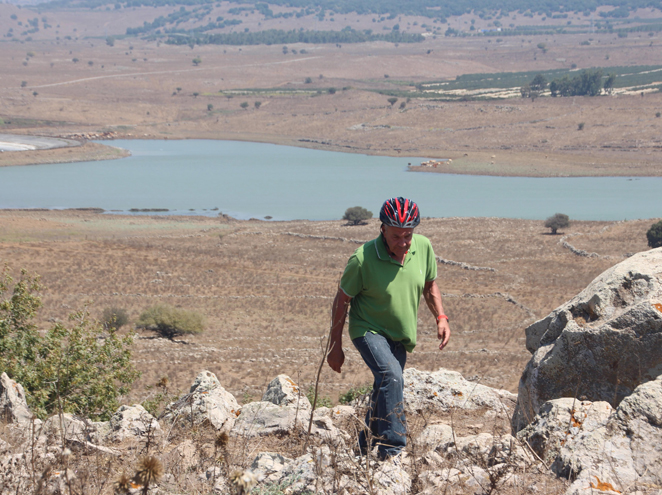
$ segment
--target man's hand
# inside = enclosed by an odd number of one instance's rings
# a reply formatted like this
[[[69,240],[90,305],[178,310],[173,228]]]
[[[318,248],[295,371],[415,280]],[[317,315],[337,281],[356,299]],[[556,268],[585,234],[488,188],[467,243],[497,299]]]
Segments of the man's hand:
[[[439,349],[442,350],[447,344],[449,340],[451,332],[449,325],[448,320],[441,318],[437,323],[437,338],[441,341],[439,345]]]
[[[339,344],[338,346],[334,345],[331,349],[327,357],[327,362],[332,369],[339,374],[341,372],[341,368],[344,362],[345,358],[344,352]]]

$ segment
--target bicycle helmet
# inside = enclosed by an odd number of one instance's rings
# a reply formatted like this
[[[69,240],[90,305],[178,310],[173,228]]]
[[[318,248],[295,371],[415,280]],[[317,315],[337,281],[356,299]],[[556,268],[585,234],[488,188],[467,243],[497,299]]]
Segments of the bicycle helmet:
[[[402,197],[387,199],[382,206],[380,212],[380,220],[384,225],[402,228],[415,228],[420,222],[420,215],[418,207],[415,202]]]

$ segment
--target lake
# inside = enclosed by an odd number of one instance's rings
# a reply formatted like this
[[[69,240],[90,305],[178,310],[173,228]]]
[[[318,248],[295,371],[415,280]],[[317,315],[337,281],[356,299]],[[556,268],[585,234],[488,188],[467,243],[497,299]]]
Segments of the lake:
[[[240,219],[271,217],[275,220],[305,219],[324,220],[341,218],[347,207],[360,205],[377,214],[383,201],[392,196],[408,196],[418,203],[423,216],[438,217],[468,216],[543,219],[557,212],[568,214],[572,220],[615,220],[662,217],[662,178],[625,177],[581,178],[538,178],[471,176],[408,172],[407,163],[418,163],[427,158],[371,156],[247,142],[200,140],[118,140],[109,144],[130,150],[133,156],[117,160],[0,168],[0,208],[66,208],[97,207],[109,210],[164,208],[171,214],[197,214],[216,215],[219,211]]]

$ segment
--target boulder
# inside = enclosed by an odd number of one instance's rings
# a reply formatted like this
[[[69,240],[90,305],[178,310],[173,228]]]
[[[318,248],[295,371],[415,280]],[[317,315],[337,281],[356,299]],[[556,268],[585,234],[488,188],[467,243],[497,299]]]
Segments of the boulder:
[[[662,376],[641,385],[614,410],[605,402],[576,401],[572,399],[558,399],[545,403],[533,422],[518,433],[518,438],[528,443],[535,452],[550,465],[555,474],[575,480],[565,495],[577,495],[581,493],[590,493],[590,489],[624,492],[632,486],[662,486],[662,415]]]
[[[145,438],[150,435],[154,438],[161,436],[161,428],[157,420],[151,414],[146,411],[142,405],[136,404],[132,406],[122,405],[110,419],[109,424],[111,430],[105,439],[114,442],[118,442],[127,439],[139,440]]]
[[[278,481],[282,477],[281,474],[286,464],[293,462],[293,460],[285,457],[278,453],[270,452],[262,452],[254,459],[250,469],[257,475],[260,482],[271,483]]]
[[[36,429],[38,438],[44,437],[52,437],[58,442],[63,438],[65,442],[84,443],[90,443],[97,444],[101,443],[110,432],[110,424],[107,422],[93,422],[87,419],[76,416],[70,413],[64,413],[61,415],[54,415],[45,420],[42,428]],[[46,438],[42,439],[46,442]]]
[[[32,414],[29,410],[26,399],[25,392],[21,384],[9,378],[7,374],[3,372],[0,376],[0,417],[9,423],[14,423],[18,425],[24,425],[30,422],[32,418]]]
[[[243,406],[232,433],[242,436],[249,437],[287,432],[297,429],[303,432],[307,432],[312,410],[312,406],[307,398],[301,394],[298,386],[287,375],[278,375],[268,386],[261,401],[250,403]],[[338,406],[334,408],[320,408],[314,411],[311,433],[333,443],[348,439],[347,435],[334,426],[333,421],[343,419],[354,413],[354,408],[347,406]]]
[[[208,371],[202,371],[196,378],[191,387],[189,392],[176,401],[168,405],[162,417],[168,421],[180,421],[190,425],[197,425],[208,421],[212,426],[218,430],[228,431],[232,428],[241,408],[232,394],[228,392],[223,388],[215,375]]]
[[[297,427],[303,429],[309,418],[310,410],[299,410],[295,407],[289,406],[279,406],[267,401],[260,401],[247,404],[243,406],[232,431],[235,434],[246,437],[251,437],[292,431]]]
[[[410,412],[431,409],[446,411],[456,408],[463,409],[482,409],[486,408],[498,412],[509,412],[514,407],[517,396],[505,390],[494,389],[487,386],[465,380],[459,372],[448,370],[442,368],[434,372],[419,371],[413,368],[409,368],[404,371],[404,395],[406,412]]]
[[[454,436],[452,427],[445,424],[434,424],[426,427],[417,438],[416,442],[417,448],[421,449],[422,452],[427,452],[431,450],[435,450],[438,446],[447,444],[453,441]]]
[[[520,379],[517,412],[513,418],[513,430],[518,431],[532,422],[544,402],[564,397],[578,397],[593,402],[607,401],[615,408],[641,384],[654,379],[662,373],[662,295],[662,248],[636,254],[602,273],[579,294],[544,318],[526,329],[526,346],[533,355]]]
[[[286,375],[280,374],[270,382],[262,398],[262,401],[271,402],[276,405],[281,406],[297,406],[303,408],[311,409],[312,407],[309,400],[296,383]]]

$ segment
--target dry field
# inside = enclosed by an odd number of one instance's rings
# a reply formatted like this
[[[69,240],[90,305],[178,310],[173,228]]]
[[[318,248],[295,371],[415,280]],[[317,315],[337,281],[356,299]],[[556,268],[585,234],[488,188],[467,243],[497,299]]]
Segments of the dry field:
[[[452,79],[461,74],[568,68],[573,64],[580,68],[659,63],[660,35],[632,34],[626,39],[612,34],[558,35],[493,38],[428,38],[424,43],[400,44],[291,45],[286,55],[280,46],[175,46],[132,38],[118,39],[112,47],[105,44],[105,36],[124,32],[128,28],[168,12],[147,7],[130,12],[44,13],[55,28],[39,31],[33,41],[0,43],[0,115],[2,132],[68,136],[76,133],[115,131],[118,137],[167,139],[196,138],[249,140],[372,154],[454,158],[450,172],[501,175],[660,175],[661,127],[662,93],[589,97],[450,102],[413,99],[402,109],[388,105],[387,98],[373,90],[406,88],[418,82]],[[48,153],[37,152],[31,162],[88,159],[65,150]],[[9,29],[12,12],[26,18],[27,10],[0,3],[0,30]],[[24,164],[17,151],[0,155],[0,164]],[[406,18],[399,23],[413,32],[420,28],[421,19]],[[369,18],[341,20],[359,28],[374,24]],[[291,28],[282,18],[260,28]],[[246,88],[266,88],[274,91],[239,93]],[[275,93],[279,89],[307,91],[303,93]],[[244,18],[246,26],[253,26],[257,18]],[[471,19],[451,20],[459,27]],[[538,43],[546,43],[547,53],[536,48]],[[192,64],[194,56],[202,58],[199,67]],[[581,14],[572,23],[585,23]]]
[[[352,228],[339,221],[319,222],[298,221],[288,222],[235,221],[200,217],[113,216],[81,211],[1,211],[0,216],[0,262],[9,264],[15,274],[21,267],[42,276],[44,306],[38,317],[41,329],[88,303],[91,314],[98,317],[106,306],[126,307],[133,322],[146,307],[161,302],[199,311],[207,317],[207,330],[201,335],[172,342],[141,330],[135,346],[135,364],[144,373],[128,401],[141,401],[153,393],[145,388],[167,375],[176,390],[185,391],[198,371],[206,368],[216,373],[223,385],[242,402],[260,397],[268,381],[282,372],[309,387],[320,360],[322,340],[327,335],[331,303],[346,260],[358,245],[346,239],[367,240],[376,236],[378,221]],[[419,322],[419,345],[409,357],[408,366],[429,371],[446,366],[491,386],[516,391],[519,375],[530,356],[524,345],[524,328],[579,292],[597,275],[629,254],[647,249],[645,233],[653,220],[618,222],[574,222],[566,232],[568,243],[600,256],[589,258],[577,256],[560,244],[561,235],[551,237],[538,221],[483,218],[424,219],[418,231],[430,238],[438,257],[491,270],[473,270],[440,263],[438,281],[453,333],[448,349],[439,353],[432,318],[422,305]],[[368,371],[346,337],[347,362],[340,376],[325,367],[321,380],[322,394],[334,400],[351,387],[371,382]]]

